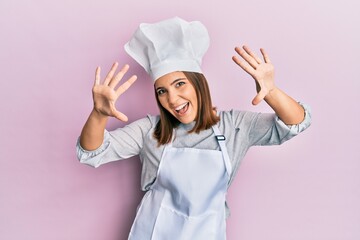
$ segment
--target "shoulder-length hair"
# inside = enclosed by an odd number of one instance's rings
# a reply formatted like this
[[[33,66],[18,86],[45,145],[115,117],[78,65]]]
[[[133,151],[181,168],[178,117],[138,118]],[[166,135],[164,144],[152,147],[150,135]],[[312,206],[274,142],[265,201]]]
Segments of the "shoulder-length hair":
[[[220,119],[216,113],[216,108],[213,107],[212,104],[210,93],[206,78],[203,74],[194,72],[183,72],[186,77],[190,82],[195,89],[198,105],[198,109],[197,114],[195,120],[195,126],[188,132],[190,133],[194,132],[199,133],[200,131],[208,129],[217,123]],[[177,119],[162,106],[160,102],[155,87],[155,96],[160,112],[160,119],[155,128],[154,135],[158,142],[158,145],[166,144],[170,142],[172,138],[173,133],[173,129],[177,127],[181,122]]]

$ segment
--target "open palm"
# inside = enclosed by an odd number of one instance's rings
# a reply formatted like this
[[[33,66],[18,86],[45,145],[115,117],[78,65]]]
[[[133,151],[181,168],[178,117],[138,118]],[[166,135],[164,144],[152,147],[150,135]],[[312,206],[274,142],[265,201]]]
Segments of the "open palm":
[[[264,61],[262,60],[246,46],[241,47],[243,48],[236,47],[235,50],[245,61],[240,60],[238,57],[234,56],[232,58],[234,62],[238,65],[245,71],[251,75],[255,79],[257,94],[253,100],[252,104],[256,105],[265,98],[268,93],[275,88],[274,79],[274,68],[265,50],[261,48],[260,50],[262,54]]]
[[[95,83],[92,90],[93,93],[94,109],[101,114],[105,116],[115,117],[121,121],[127,121],[128,119],[126,115],[121,112],[117,110],[115,104],[118,98],[136,81],[137,77],[134,75],[121,85],[117,87],[117,86],[122,79],[129,68],[129,65],[126,65],[115,75],[118,64],[116,61],[102,83],[101,84],[100,71],[101,71],[100,67],[97,67],[95,75]]]

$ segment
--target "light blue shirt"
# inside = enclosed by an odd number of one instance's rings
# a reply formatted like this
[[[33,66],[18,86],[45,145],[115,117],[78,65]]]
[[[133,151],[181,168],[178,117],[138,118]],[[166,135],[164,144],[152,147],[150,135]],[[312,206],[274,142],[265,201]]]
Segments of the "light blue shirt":
[[[230,182],[231,183],[235,176],[239,166],[247,151],[251,146],[268,145],[279,145],[297,135],[311,125],[311,116],[310,109],[307,105],[301,104],[305,110],[305,115],[304,119],[300,124],[294,125],[287,125],[283,122],[274,114],[232,110],[219,112],[220,120],[217,125],[219,129],[226,138],[226,143],[233,171],[232,172]],[[77,155],[80,162],[94,167],[98,167],[103,164],[110,162],[129,158],[138,154],[142,163],[141,186],[142,190],[146,191],[155,180],[160,160],[164,149],[164,145],[158,146],[157,141],[153,136],[154,130],[159,117],[150,115],[126,126],[112,131],[105,131],[103,144],[97,149],[93,151],[85,151],[77,141]],[[212,133],[212,129],[204,130],[199,133],[187,133],[193,128],[194,123],[188,124],[180,124],[175,132],[174,147],[183,147],[205,149],[220,150],[217,142]]]

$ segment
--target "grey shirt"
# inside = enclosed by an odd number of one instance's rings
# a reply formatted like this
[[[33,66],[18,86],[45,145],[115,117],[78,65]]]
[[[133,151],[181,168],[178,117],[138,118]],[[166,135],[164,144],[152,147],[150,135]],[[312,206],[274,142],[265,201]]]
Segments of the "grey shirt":
[[[93,151],[84,150],[80,145],[79,139],[77,143],[77,155],[80,162],[94,167],[98,167],[103,164],[114,161],[129,158],[138,154],[142,163],[141,184],[141,190],[147,191],[156,178],[159,163],[164,149],[164,145],[158,146],[157,141],[153,136],[154,130],[160,116],[148,116],[132,123],[122,128],[119,128],[113,131],[105,131],[104,140],[101,146],[97,149]],[[283,122],[274,114],[232,110],[219,112],[220,120],[217,124],[219,129],[226,138],[226,145],[232,166],[231,183],[235,176],[239,166],[247,151],[251,146],[258,145],[278,145],[292,138],[310,126],[311,122],[310,108],[303,104],[302,105],[305,110],[305,116],[303,121],[297,125],[287,125]],[[199,133],[187,133],[193,128],[194,123],[188,124],[180,124],[175,131],[175,137],[173,143],[173,147],[179,147],[220,150],[219,146],[212,129],[204,130]]]

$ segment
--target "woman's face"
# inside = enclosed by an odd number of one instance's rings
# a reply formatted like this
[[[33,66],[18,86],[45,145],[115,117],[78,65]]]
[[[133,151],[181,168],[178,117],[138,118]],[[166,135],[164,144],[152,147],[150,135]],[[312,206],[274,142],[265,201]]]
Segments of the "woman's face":
[[[155,85],[157,96],[161,105],[170,113],[182,123],[186,124],[190,123],[194,121],[197,115],[198,107],[196,92],[193,86],[189,80],[188,80],[183,72],[173,72],[163,76],[156,80]]]

